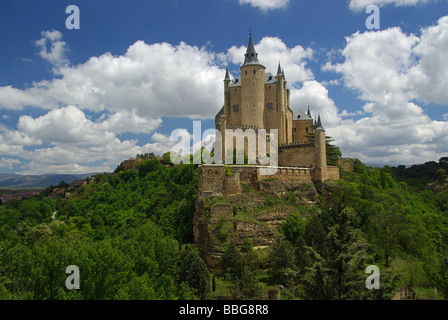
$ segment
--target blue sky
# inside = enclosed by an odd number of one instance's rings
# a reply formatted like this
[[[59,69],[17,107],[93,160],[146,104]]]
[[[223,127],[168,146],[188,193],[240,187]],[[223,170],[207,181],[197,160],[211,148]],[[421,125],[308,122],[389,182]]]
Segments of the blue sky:
[[[320,113],[328,135],[332,136],[346,157],[356,157],[368,163],[383,164],[414,164],[437,159],[448,154],[448,0],[363,0],[331,1],[281,0],[128,0],[45,0],[2,0],[0,4],[0,166],[0,172],[33,173],[83,173],[113,170],[123,160],[148,151],[161,154],[171,149],[170,134],[174,129],[183,128],[192,133],[193,120],[202,120],[202,130],[214,127],[213,118],[223,103],[222,83],[227,65],[233,77],[237,77],[251,30],[260,62],[275,73],[279,60],[284,68],[291,94],[291,108],[305,110],[309,102],[313,115]],[[70,15],[65,12],[68,5],[77,5],[80,11],[80,29],[66,29],[66,20]],[[379,6],[380,30],[367,30],[366,20],[370,15],[365,12],[368,5]]]

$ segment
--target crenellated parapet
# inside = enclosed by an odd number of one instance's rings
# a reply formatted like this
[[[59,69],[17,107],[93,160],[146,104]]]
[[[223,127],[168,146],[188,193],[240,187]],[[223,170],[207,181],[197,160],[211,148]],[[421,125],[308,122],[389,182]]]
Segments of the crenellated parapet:
[[[293,142],[279,145],[279,150],[290,149],[313,147],[314,147],[315,144],[313,139],[309,141],[305,142]]]
[[[258,126],[250,125],[228,125],[227,124],[226,129],[236,130],[240,129],[244,131],[249,129],[253,129],[256,133],[259,129],[262,129]]]

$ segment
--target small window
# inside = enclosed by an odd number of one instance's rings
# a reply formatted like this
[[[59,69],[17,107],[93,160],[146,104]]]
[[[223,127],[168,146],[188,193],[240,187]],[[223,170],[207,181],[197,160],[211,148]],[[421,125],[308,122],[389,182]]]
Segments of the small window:
[[[254,70],[254,74],[256,74],[256,70]]]
[[[307,133],[309,128],[307,127],[306,127],[306,131]]]
[[[247,74],[247,69],[245,72],[246,76]]]

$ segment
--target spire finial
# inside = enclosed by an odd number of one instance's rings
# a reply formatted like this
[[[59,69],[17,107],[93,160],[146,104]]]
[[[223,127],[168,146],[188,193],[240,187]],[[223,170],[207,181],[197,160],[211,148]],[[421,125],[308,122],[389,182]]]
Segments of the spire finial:
[[[259,64],[258,58],[258,54],[256,53],[254,44],[252,38],[251,34],[250,32],[249,44],[248,42],[247,50],[245,56],[245,60],[243,65],[255,63],[253,64]]]
[[[282,75],[283,75],[282,68],[281,67],[280,60],[278,66],[277,76]]]
[[[317,123],[317,129],[322,129],[323,131],[323,128],[321,120],[320,114],[319,112]]]
[[[226,67],[226,72],[224,81],[225,80],[230,80],[230,77],[228,67]]]

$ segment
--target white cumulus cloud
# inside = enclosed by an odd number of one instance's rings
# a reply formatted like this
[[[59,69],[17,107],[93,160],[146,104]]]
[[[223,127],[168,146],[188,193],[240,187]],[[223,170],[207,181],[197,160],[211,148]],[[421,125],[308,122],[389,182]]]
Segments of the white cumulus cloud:
[[[34,43],[39,50],[39,54],[42,58],[46,60],[56,67],[59,67],[68,63],[68,61],[65,55],[68,50],[66,43],[62,39],[63,36],[62,33],[56,30],[50,31],[44,31],[41,33],[42,37]]]
[[[445,89],[448,83],[446,48],[448,44],[448,17],[443,17],[438,21],[437,25],[423,28],[420,35],[406,34],[398,27],[376,32],[355,33],[347,38],[347,44],[341,52],[344,62],[325,65],[324,70],[333,71],[341,74],[344,85],[353,90],[364,103],[361,111],[366,114],[358,121],[347,119],[331,129],[336,141],[346,153],[357,156],[366,161],[381,163],[388,162],[409,164],[437,159],[445,153],[448,140],[448,123],[444,121],[437,121],[430,119],[421,106],[424,103],[436,103],[448,107],[448,97]]]
[[[239,4],[243,5],[248,4],[265,12],[269,10],[278,9],[284,8],[289,4],[290,0],[239,0]]]
[[[354,11],[357,11],[364,10],[370,5],[384,6],[391,5],[399,7],[404,6],[414,6],[422,4],[429,4],[427,3],[438,1],[436,0],[350,0],[349,4],[349,8]]]
[[[109,53],[90,58],[87,62],[74,66],[65,65],[58,68],[59,78],[35,82],[32,87],[22,90],[9,86],[0,88],[0,107],[7,109],[21,109],[27,106],[32,106],[44,108],[56,108],[62,105],[76,105],[83,109],[99,112],[106,110],[112,112],[127,112],[145,118],[168,116],[211,117],[215,108],[219,108],[224,70],[216,65],[216,55],[204,49],[182,43],[175,46],[167,43],[147,44],[141,41],[137,41],[129,47],[125,55],[113,56]]]

